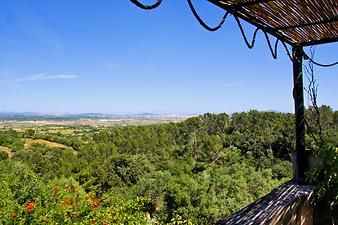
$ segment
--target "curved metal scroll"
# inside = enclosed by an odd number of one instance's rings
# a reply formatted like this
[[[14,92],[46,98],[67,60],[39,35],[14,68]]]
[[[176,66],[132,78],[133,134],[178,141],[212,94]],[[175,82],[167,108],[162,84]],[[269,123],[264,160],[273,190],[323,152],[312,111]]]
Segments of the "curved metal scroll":
[[[272,44],[269,36],[267,32],[259,28],[256,28],[253,34],[251,42],[250,43],[241,24],[240,20],[237,16],[233,15],[236,21],[241,33],[245,43],[250,50],[254,47],[258,31],[262,31],[268,44],[269,49],[273,58],[275,59],[277,58],[278,50],[277,52],[279,41],[282,44],[287,54],[291,61],[293,60],[293,56],[291,54],[289,49],[285,42],[279,39],[276,40],[274,46]],[[215,27],[211,27],[206,24],[201,18],[198,14],[191,0],[187,0],[189,6],[194,16],[200,24],[203,27],[207,30],[212,32],[216,31],[222,27],[226,20],[228,15],[231,14],[227,10],[219,24]],[[161,5],[162,0],[157,0],[155,4],[149,5],[145,5],[141,3],[137,0],[129,0],[134,4],[142,9],[147,10],[155,9]],[[338,61],[330,64],[324,64],[316,62],[313,58],[310,57],[304,53],[304,59],[309,61],[318,66],[325,67],[329,67],[333,66],[338,65]]]
[[[201,18],[196,11],[191,1],[192,0],[187,0],[187,1],[192,12],[195,17],[202,26],[209,31],[214,32],[212,31],[217,31],[218,29],[222,27],[226,19],[229,14],[229,12],[226,12],[223,17],[219,24],[215,27],[213,27],[213,28],[207,25]]]
[[[338,61],[330,64],[325,64],[319,63],[315,61],[314,60],[314,59],[309,56],[304,52],[303,51],[304,59],[304,60],[308,60],[315,65],[323,67],[331,67],[337,65],[338,65]]]
[[[157,2],[152,5],[145,5],[136,0],[130,0],[131,2],[137,6],[142,9],[149,10],[154,9],[161,5],[162,1],[163,0],[157,0]]]

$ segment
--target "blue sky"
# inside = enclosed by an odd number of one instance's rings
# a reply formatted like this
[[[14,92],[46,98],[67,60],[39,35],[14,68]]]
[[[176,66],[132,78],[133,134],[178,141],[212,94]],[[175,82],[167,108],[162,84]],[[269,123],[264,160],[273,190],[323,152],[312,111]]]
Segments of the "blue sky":
[[[258,35],[256,47],[250,50],[245,45],[232,16],[218,32],[210,33],[201,27],[190,12],[186,1],[164,0],[164,4],[154,11],[143,11],[126,0],[29,0],[1,0],[0,5],[0,78],[0,111],[59,113],[99,112],[120,114],[149,112],[156,113],[175,113],[180,114],[214,112],[212,113],[242,111],[251,109],[293,112],[292,87],[292,66],[283,49],[279,48],[279,57],[275,61],[271,56],[262,34]],[[338,66],[330,68],[315,68],[319,85],[319,104],[327,104],[337,109]],[[222,16],[222,11],[206,1],[197,1],[196,8],[208,24],[215,25]],[[330,62],[338,60],[338,44],[329,44],[316,47],[316,59],[321,62]],[[252,32],[254,28],[244,25],[248,33]],[[145,4],[152,1],[144,0]]]

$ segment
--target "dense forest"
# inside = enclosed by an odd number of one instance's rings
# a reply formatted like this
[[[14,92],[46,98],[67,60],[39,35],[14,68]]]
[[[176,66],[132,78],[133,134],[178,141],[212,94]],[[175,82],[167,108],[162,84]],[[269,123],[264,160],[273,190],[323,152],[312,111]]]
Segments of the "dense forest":
[[[282,183],[292,178],[291,154],[295,147],[294,114],[253,111],[231,114],[207,114],[189,119],[183,122],[154,125],[130,126],[116,126],[108,128],[78,129],[74,132],[51,132],[34,129],[4,129],[0,131],[0,224],[213,224],[219,219],[227,216],[261,197]],[[320,108],[325,122],[323,130],[325,140],[333,145],[338,147],[338,113],[325,105]],[[306,138],[309,149],[313,141],[313,136],[308,133]],[[47,143],[57,143],[52,146]]]

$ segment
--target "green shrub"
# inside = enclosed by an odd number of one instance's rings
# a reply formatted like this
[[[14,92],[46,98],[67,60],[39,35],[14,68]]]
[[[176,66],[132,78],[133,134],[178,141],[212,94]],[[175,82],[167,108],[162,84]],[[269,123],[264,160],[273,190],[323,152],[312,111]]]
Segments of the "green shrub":
[[[0,160],[7,160],[9,157],[8,153],[3,151],[0,151]]]
[[[323,199],[328,200],[331,207],[338,205],[338,148],[332,145],[325,145],[321,147],[314,146],[313,151],[316,156],[320,159],[320,163],[308,173],[308,180],[312,182],[319,182],[317,189],[317,195],[318,199]]]

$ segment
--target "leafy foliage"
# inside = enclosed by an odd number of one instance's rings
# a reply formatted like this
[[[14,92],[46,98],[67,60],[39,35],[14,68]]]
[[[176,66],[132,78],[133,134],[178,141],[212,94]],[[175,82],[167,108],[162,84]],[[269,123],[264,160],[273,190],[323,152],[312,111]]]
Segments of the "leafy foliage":
[[[270,112],[253,111],[236,113],[231,116],[224,113],[219,115],[209,114],[191,118],[181,123],[175,123],[141,126],[120,126],[98,129],[84,129],[74,134],[57,133],[39,129],[18,131],[7,129],[0,131],[0,146],[10,147],[13,154],[10,160],[0,160],[0,188],[5,191],[0,192],[0,223],[9,224],[89,224],[93,223],[102,224],[210,224],[231,214],[269,192],[273,188],[291,178],[291,168],[290,155],[294,148],[293,115]],[[70,148],[60,148],[39,144],[24,145],[27,138],[47,140],[65,145]],[[330,125],[324,132],[335,133]],[[331,111],[327,115],[335,118],[336,113]]]
[[[335,146],[329,145],[325,145],[327,146],[314,147],[315,155],[320,159],[320,163],[316,167],[312,169],[308,175],[310,180],[314,182],[319,182],[317,189],[317,197],[320,199],[328,199],[329,203],[332,208],[338,204],[338,150]]]

